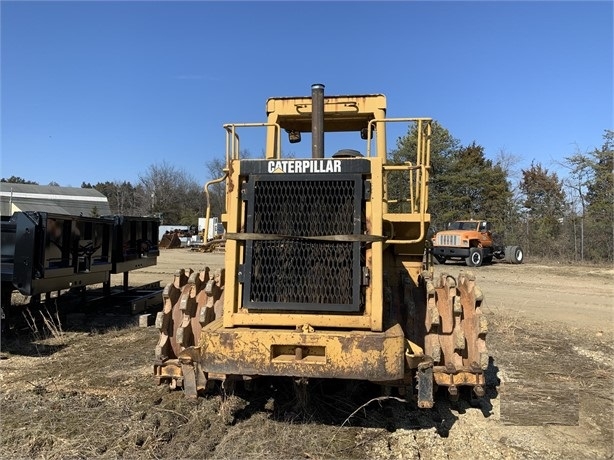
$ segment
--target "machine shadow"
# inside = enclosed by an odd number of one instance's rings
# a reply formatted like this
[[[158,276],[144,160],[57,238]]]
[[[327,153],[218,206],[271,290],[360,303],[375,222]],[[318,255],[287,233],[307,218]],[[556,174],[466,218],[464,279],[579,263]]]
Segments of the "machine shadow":
[[[493,409],[492,400],[498,397],[498,370],[491,356],[486,374],[485,396],[476,399],[469,387],[461,387],[460,398],[456,401],[451,401],[445,388],[440,388],[435,394],[435,403],[432,409],[419,409],[414,398],[405,398],[394,393],[382,396],[381,387],[370,382],[349,380],[312,379],[307,383],[295,383],[291,378],[262,378],[254,380],[246,389],[238,385],[233,393],[245,402],[234,414],[233,424],[248,419],[257,413],[266,412],[273,420],[296,423],[317,423],[341,427],[378,428],[393,432],[399,429],[410,430],[435,429],[441,437],[447,437],[460,415],[468,411],[480,410],[485,418],[490,417]]]
[[[0,357],[5,358],[9,355],[34,356],[50,356],[66,347],[65,334],[72,332],[80,332],[100,334],[138,326],[139,322],[139,316],[131,313],[122,305],[111,306],[102,303],[96,304],[81,301],[79,296],[64,294],[60,301],[53,300],[47,303],[27,303],[11,307],[0,321]],[[155,313],[161,306],[142,311],[142,313]]]

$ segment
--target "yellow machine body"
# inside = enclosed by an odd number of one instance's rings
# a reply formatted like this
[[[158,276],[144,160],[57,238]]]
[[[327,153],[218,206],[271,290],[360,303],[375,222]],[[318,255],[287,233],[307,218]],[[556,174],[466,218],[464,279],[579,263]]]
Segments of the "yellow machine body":
[[[481,391],[487,359],[484,341],[486,326],[480,310],[481,297],[471,274],[461,274],[458,282],[449,275],[434,278],[425,246],[430,217],[428,208],[431,120],[427,118],[386,118],[386,98],[382,94],[323,96],[323,85],[313,85],[311,97],[270,98],[266,104],[267,122],[226,124],[226,212],[221,216],[226,230],[225,269],[212,276],[208,273],[178,274],[165,293],[165,309],[156,320],[162,334],[156,352],[159,362],[154,366],[156,378],[182,386],[190,395],[205,387],[207,381],[264,376],[363,379],[417,391],[420,407],[431,407],[433,386],[471,385]],[[413,125],[417,137],[414,157],[408,163],[392,164],[387,156],[386,129],[392,122]],[[241,158],[240,132],[245,129],[263,129],[267,132],[264,159]],[[353,133],[364,142],[362,151],[345,149],[327,153],[323,143],[339,132]],[[285,157],[282,150],[284,134],[294,143],[311,133],[312,155]]]

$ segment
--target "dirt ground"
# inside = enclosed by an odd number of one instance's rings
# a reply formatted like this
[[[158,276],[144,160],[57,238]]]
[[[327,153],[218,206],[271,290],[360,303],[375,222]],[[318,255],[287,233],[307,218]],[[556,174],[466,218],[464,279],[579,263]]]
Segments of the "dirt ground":
[[[433,410],[419,410],[411,403],[393,398],[372,401],[371,388],[358,382],[341,390],[328,382],[311,382],[307,393],[292,391],[292,382],[262,382],[253,392],[219,393],[193,400],[185,399],[182,393],[154,383],[152,367],[158,331],[153,327],[138,327],[138,318],[130,316],[120,318],[94,313],[39,331],[32,340],[28,334],[2,338],[2,358],[0,364],[0,458],[203,458],[500,459],[613,459],[614,427],[614,270],[610,268],[494,264],[473,270],[485,297],[483,308],[490,322],[487,343],[491,361],[487,374],[487,395],[480,400],[449,401],[445,394],[438,394]],[[163,250],[158,265],[130,273],[131,285],[161,280],[166,285],[178,267],[220,267],[224,255],[196,253],[185,249]],[[435,269],[457,276],[463,265],[446,264]],[[299,396],[306,394],[311,398],[307,404]]]

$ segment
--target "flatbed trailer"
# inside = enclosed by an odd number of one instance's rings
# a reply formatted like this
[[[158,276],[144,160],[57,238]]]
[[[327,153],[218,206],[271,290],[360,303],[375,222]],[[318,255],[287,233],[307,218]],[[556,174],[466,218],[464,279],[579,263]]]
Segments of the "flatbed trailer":
[[[159,222],[157,218],[125,216],[88,217],[41,212],[29,211],[14,213],[10,218],[1,219],[1,265],[2,313],[5,318],[17,307],[12,304],[12,294],[16,291],[30,298],[31,305],[57,298],[69,292],[85,291],[86,286],[102,284],[102,296],[111,296],[111,274],[123,274],[123,292],[129,292],[129,271],[156,265],[159,252],[157,241]],[[145,293],[149,296],[157,294]]]

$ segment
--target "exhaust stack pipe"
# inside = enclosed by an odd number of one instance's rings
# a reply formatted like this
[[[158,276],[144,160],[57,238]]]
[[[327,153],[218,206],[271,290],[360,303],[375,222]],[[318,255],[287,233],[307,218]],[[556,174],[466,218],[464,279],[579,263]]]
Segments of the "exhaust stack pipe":
[[[324,84],[313,84],[312,87],[312,158],[324,158]]]

